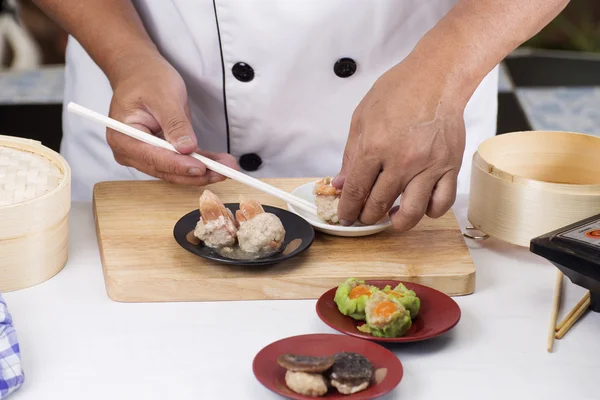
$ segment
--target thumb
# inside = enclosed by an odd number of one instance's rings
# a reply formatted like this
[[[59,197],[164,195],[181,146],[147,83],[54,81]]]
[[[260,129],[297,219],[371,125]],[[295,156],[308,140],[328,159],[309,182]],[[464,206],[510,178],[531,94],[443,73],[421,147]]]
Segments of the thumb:
[[[180,104],[167,104],[159,110],[156,110],[155,117],[160,125],[163,133],[166,140],[175,147],[177,151],[183,154],[188,154],[194,152],[197,148],[197,139],[195,135],[190,121],[189,114],[186,109],[187,107]]]
[[[337,176],[332,180],[332,184],[335,188],[340,189],[343,187],[345,180],[351,169],[358,143],[359,134],[359,126],[357,112],[355,112],[352,118],[348,137],[344,152],[341,169]]]

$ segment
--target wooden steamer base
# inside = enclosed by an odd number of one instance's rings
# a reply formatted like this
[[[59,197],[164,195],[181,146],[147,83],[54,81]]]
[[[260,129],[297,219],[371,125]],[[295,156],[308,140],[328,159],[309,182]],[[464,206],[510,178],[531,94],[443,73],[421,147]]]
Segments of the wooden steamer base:
[[[492,237],[520,246],[529,247],[531,239],[600,213],[600,137],[570,132],[527,131],[500,135],[484,141],[473,156],[468,214],[469,221],[478,230]]]
[[[173,227],[182,216],[198,207],[198,200],[203,188],[172,185],[162,181],[120,181],[98,183],[94,189],[94,214],[107,292],[112,300],[124,302],[209,301],[226,300],[295,299],[316,299],[326,291],[350,277],[369,279],[399,279],[423,284],[440,290],[450,295],[464,295],[472,293],[475,287],[475,268],[452,210],[440,219],[425,218],[411,231],[402,234],[391,229],[373,236],[356,238],[343,238],[317,233],[312,247],[294,259],[270,267],[232,267],[208,261],[186,251],[177,244],[173,236]],[[264,204],[286,208],[284,202],[231,180],[206,187],[214,192],[225,202],[237,202],[240,195],[257,199]],[[313,179],[266,179],[270,183],[288,192]]]
[[[7,136],[0,136],[0,292],[6,292],[27,288],[48,280],[62,270],[68,259],[68,215],[70,208],[70,168],[64,159],[57,153],[37,141]]]

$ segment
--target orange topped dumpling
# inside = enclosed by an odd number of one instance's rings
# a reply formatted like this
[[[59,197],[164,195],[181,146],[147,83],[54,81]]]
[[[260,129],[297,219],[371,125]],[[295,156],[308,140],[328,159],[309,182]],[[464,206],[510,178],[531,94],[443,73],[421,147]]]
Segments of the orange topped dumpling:
[[[369,298],[379,289],[371,285],[367,285],[364,281],[353,278],[350,278],[338,286],[334,297],[334,301],[342,314],[347,315],[357,320],[365,320],[365,307]]]
[[[398,297],[379,290],[371,296],[367,302],[365,309],[366,323],[358,328],[360,331],[371,334],[378,337],[398,337],[403,335],[412,326],[412,322],[410,312],[398,301]]]

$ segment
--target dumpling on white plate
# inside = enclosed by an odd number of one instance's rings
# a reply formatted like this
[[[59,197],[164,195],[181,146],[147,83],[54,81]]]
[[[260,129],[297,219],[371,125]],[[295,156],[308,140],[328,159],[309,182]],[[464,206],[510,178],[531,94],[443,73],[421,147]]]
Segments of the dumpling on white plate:
[[[320,219],[332,225],[336,225],[339,224],[339,218],[337,214],[338,206],[342,191],[336,188],[332,184],[332,180],[330,177],[326,177],[316,183],[313,189],[313,194],[315,197],[315,203],[317,207],[317,214]]]

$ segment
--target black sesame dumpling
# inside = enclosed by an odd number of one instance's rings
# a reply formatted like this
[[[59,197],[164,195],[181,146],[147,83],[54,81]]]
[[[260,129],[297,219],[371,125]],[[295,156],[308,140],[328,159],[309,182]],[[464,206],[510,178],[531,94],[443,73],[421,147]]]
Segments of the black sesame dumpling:
[[[331,385],[337,389],[340,393],[348,395],[362,391],[368,388],[373,377],[374,369],[370,361],[365,357],[360,354],[351,352],[341,352],[334,355],[334,362],[329,375]]]
[[[289,354],[284,354],[279,357],[277,361],[280,366],[290,371],[297,372],[320,373],[330,369],[334,363],[334,358],[331,356],[324,356],[318,357]]]

